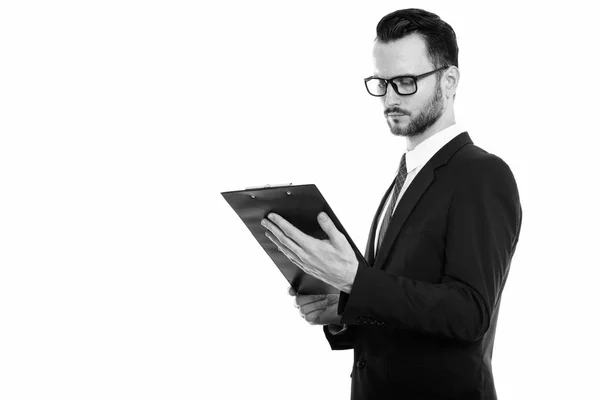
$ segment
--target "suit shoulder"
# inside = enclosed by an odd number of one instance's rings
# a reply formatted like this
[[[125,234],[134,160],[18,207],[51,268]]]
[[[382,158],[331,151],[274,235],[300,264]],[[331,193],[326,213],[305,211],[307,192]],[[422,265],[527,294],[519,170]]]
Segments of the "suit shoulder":
[[[468,144],[458,150],[451,161],[455,173],[460,181],[465,182],[479,183],[502,182],[508,183],[515,186],[514,176],[509,166],[502,158],[479,147],[473,144]]]

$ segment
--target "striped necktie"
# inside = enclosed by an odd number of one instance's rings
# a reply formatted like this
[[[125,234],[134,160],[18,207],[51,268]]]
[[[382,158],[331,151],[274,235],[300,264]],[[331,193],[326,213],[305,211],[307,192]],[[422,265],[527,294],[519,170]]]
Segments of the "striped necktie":
[[[398,173],[396,177],[392,195],[382,222],[379,234],[377,248],[379,250],[384,237],[392,218],[396,203],[407,176],[406,161],[405,159],[406,153],[404,153],[401,159],[400,167]]]

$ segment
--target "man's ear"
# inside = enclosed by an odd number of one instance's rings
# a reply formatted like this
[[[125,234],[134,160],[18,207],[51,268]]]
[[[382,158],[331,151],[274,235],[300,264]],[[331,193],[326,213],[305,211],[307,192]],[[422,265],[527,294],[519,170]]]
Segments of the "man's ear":
[[[460,77],[460,72],[458,68],[452,65],[445,73],[445,78],[443,82],[444,87],[446,96],[448,99],[456,97],[455,96]]]

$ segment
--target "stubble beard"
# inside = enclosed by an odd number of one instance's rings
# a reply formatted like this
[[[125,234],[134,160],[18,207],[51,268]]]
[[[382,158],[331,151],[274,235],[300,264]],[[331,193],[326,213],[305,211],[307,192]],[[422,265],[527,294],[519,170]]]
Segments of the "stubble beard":
[[[422,134],[436,122],[437,122],[443,113],[443,97],[439,80],[437,81],[435,90],[431,97],[416,118],[412,119],[406,127],[403,127],[398,124],[395,124],[388,119],[387,122],[392,133],[396,136],[411,137],[411,138],[416,137]]]

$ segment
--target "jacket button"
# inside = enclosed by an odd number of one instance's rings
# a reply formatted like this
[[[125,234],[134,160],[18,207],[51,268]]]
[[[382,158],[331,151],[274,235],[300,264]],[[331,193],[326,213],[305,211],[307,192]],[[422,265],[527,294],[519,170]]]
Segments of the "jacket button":
[[[365,362],[362,360],[358,361],[356,364],[357,368],[363,368],[365,366]]]

